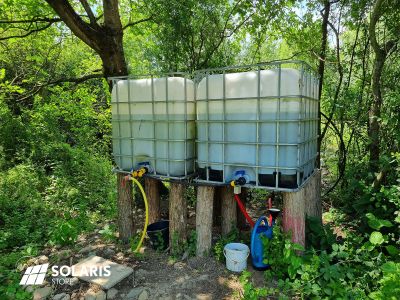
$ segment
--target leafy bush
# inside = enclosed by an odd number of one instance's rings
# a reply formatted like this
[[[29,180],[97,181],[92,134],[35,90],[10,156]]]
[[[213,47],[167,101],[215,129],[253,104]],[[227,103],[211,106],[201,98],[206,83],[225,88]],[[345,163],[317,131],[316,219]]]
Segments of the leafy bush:
[[[313,249],[300,253],[302,247],[291,242],[290,237],[282,232],[279,226],[274,226],[274,239],[263,241],[265,262],[271,265],[271,270],[265,272],[265,276],[268,281],[276,280],[279,286],[266,289],[269,295],[276,295],[282,298],[289,297],[335,299],[364,299],[369,296],[375,299],[398,299],[400,292],[397,286],[391,284],[400,277],[398,264],[390,260],[398,257],[383,254],[382,247],[388,243],[386,236],[377,231],[366,237],[358,236],[354,234],[349,237],[341,244],[333,243],[329,254],[326,250],[318,251]],[[379,298],[382,294],[386,297]],[[383,224],[389,225],[385,221]]]
[[[173,259],[174,258],[178,258],[183,254],[189,256],[187,257],[194,256],[196,252],[196,244],[197,238],[196,231],[192,230],[189,234],[186,241],[183,242],[179,241],[179,238],[176,232],[173,232],[171,242],[170,249],[170,253]]]
[[[242,299],[251,300],[257,300],[261,298],[259,297],[264,297],[268,295],[268,290],[265,288],[255,288],[251,282],[250,280],[251,274],[251,273],[247,271],[243,271],[240,277],[240,282],[243,288],[243,292],[241,296]]]
[[[0,225],[0,250],[37,242],[43,239],[47,233],[44,229],[48,227],[48,219],[50,215],[49,209],[42,199],[42,193],[44,189],[46,181],[41,172],[36,170],[32,165],[19,165],[11,169],[4,173],[0,173]]]
[[[314,217],[307,217],[306,222],[306,242],[307,246],[316,249],[325,250],[330,253],[332,245],[336,242],[336,237],[333,232],[333,231],[329,225],[325,225],[321,223],[319,219]]]
[[[25,251],[27,247],[40,248],[48,243],[63,245],[72,244],[81,232],[92,229],[96,224],[115,217],[115,177],[112,173],[112,164],[109,153],[110,132],[109,107],[100,105],[97,100],[103,89],[102,86],[81,85],[72,89],[68,86],[49,87],[30,99],[29,104],[9,100],[23,91],[4,80],[4,72],[0,70],[0,249],[0,295],[7,299],[25,299],[27,294],[19,289],[20,274],[15,271],[15,265],[8,263]]]
[[[236,242],[239,240],[239,232],[237,228],[233,227],[232,231],[227,235],[225,236],[221,236],[219,240],[214,244],[213,251],[215,256],[218,261],[225,261],[224,250],[225,245],[229,243]]]

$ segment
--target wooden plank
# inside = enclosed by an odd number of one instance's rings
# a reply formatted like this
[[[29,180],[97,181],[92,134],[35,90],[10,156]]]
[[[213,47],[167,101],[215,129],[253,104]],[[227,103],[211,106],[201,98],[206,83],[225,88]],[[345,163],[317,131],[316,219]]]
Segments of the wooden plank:
[[[213,203],[215,188],[210,186],[199,186],[198,188],[196,208],[196,231],[197,235],[196,256],[205,256],[209,254],[211,250],[212,235],[213,215]]]
[[[149,224],[153,223],[160,220],[161,215],[160,208],[160,201],[159,184],[158,180],[151,178],[147,177],[146,176],[144,180],[145,184],[145,192],[148,200],[149,210]]]
[[[134,229],[133,212],[132,189],[132,182],[129,180],[125,180],[125,175],[121,173],[117,173],[117,214],[118,212],[117,221],[119,233],[119,237],[124,243],[128,243],[134,235]]]
[[[186,242],[187,234],[186,230],[187,228],[187,205],[186,200],[184,196],[184,185],[180,183],[172,182],[170,183],[169,206],[169,230],[170,236],[169,238],[171,247],[173,244],[172,242],[174,238],[177,238],[177,243]]]
[[[229,186],[221,187],[221,231],[222,235],[226,235],[230,233],[237,225],[237,206],[236,202],[234,198],[234,194],[233,187]]]

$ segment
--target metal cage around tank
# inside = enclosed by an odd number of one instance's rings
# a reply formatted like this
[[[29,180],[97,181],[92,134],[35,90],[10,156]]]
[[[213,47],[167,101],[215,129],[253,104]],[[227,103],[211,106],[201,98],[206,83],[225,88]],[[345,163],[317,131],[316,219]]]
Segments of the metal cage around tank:
[[[163,179],[173,179],[180,180],[189,178],[194,175],[195,167],[195,111],[194,84],[189,74],[175,72],[171,73],[140,75],[134,75],[108,78],[112,83],[112,127],[113,155],[118,171],[130,171],[137,168],[140,164],[149,163],[150,167],[147,176]]]
[[[225,184],[232,180],[238,172],[248,173],[248,180],[246,186],[273,190],[292,191],[299,189],[313,173],[317,156],[318,122],[318,77],[309,65],[302,61],[276,61],[261,64],[200,70],[195,72],[197,116],[197,166],[198,176],[196,182],[200,184]],[[285,164],[285,156],[289,157],[290,162]],[[246,87],[246,81],[250,86]]]

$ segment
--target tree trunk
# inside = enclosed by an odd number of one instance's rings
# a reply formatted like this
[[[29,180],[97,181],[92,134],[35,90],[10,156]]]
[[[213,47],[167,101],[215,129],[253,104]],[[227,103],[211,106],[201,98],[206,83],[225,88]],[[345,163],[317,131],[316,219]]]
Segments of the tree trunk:
[[[205,256],[209,254],[211,250],[212,236],[213,212],[213,203],[215,188],[210,186],[199,186],[198,188],[196,210],[196,229],[197,235],[196,256]]]
[[[237,223],[237,211],[236,206],[237,206],[236,202],[234,198],[233,188],[229,186],[221,187],[221,198],[222,202],[221,209],[221,217],[222,221],[221,228],[221,232],[223,236],[228,234],[236,227]]]
[[[383,5],[384,1],[382,0],[377,0],[374,4],[370,18],[369,30],[369,34],[372,48],[374,51],[375,56],[371,82],[372,96],[372,101],[369,113],[369,128],[368,132],[369,136],[369,144],[370,160],[369,165],[371,171],[375,173],[379,172],[380,168],[379,162],[380,156],[380,125],[381,107],[383,102],[381,88],[381,78],[385,62],[389,53],[397,44],[400,38],[399,35],[396,36],[382,45],[379,44],[376,34],[377,23],[384,13]],[[379,184],[377,186],[374,182],[375,187],[378,188]]]
[[[380,121],[379,121],[381,114],[382,97],[381,93],[380,82],[382,72],[385,58],[380,55],[376,53],[375,58],[372,76],[372,82],[371,86],[372,90],[372,101],[371,106],[369,112],[369,146],[370,158],[369,162],[370,166],[370,170],[373,172],[379,172],[380,146]]]
[[[152,178],[146,177],[145,178],[144,180],[145,184],[145,192],[148,200],[149,210],[149,222],[150,224],[160,220],[161,215],[160,208],[159,181]]]
[[[172,182],[170,184],[169,209],[169,220],[170,246],[173,247],[174,243],[179,243],[176,245],[182,245],[183,242],[186,242],[187,234],[186,236],[187,218],[187,205],[186,201],[184,197],[184,188],[183,184]]]
[[[331,5],[330,0],[325,0],[324,4],[324,8],[322,24],[322,34],[320,54],[319,53],[320,58],[318,70],[319,80],[319,86],[318,97],[319,101],[318,106],[318,119],[319,117],[318,126],[318,142],[317,151],[318,151],[316,164],[317,168],[320,168],[320,156],[322,140],[321,131],[321,109],[320,102],[322,93],[324,74],[326,55],[326,50],[328,34],[328,23],[330,12]]]
[[[128,243],[134,235],[133,211],[132,194],[132,184],[130,180],[125,180],[125,174],[117,173],[117,199],[118,221],[119,237],[124,243]]]
[[[103,0],[104,24],[100,25],[94,19],[89,23],[84,21],[67,0],[45,0],[54,10],[75,35],[85,43],[99,55],[103,64],[103,73],[106,78],[112,76],[123,76],[128,74],[127,65],[125,59],[123,47],[123,30],[118,7],[118,0]]]

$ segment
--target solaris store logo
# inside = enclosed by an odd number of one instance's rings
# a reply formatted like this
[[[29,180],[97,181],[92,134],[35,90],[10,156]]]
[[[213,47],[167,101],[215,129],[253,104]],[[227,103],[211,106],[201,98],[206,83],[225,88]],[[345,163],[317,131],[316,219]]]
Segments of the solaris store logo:
[[[72,279],[70,276],[82,278],[95,277],[109,277],[111,274],[110,266],[81,266],[77,268],[64,265],[62,266],[52,266],[51,270],[53,270],[51,274],[52,278],[51,283],[60,285],[69,284]],[[43,264],[27,268],[20,282],[20,285],[39,285],[43,284],[45,279],[49,264]]]
[[[20,282],[20,285],[39,285],[43,284],[49,264],[45,264],[41,265],[37,265],[33,267],[28,267],[25,272]]]

